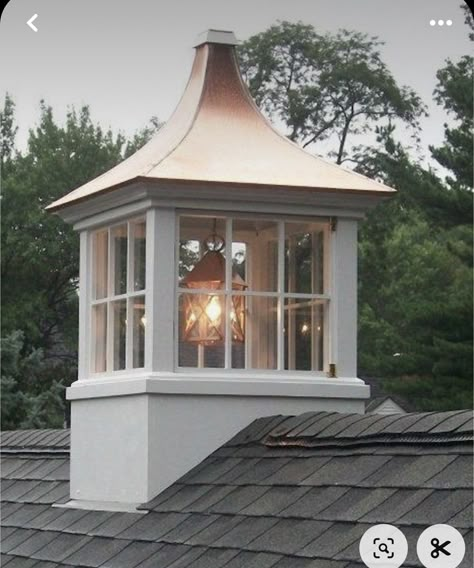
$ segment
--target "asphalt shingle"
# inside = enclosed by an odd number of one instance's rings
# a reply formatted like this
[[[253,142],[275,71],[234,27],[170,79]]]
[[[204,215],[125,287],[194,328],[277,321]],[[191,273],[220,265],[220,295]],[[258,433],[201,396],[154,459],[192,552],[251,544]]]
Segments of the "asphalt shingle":
[[[359,456],[355,458],[347,456],[348,457],[334,457],[317,471],[300,482],[305,485],[321,486],[322,485],[357,485],[383,467],[391,458],[387,456]]]
[[[29,529],[19,528],[15,528],[12,533],[6,534],[5,535],[2,528],[2,536],[1,549],[3,553],[8,553],[27,540],[35,534],[35,531]]]
[[[278,521],[277,519],[268,517],[260,517],[250,520],[246,518],[221,537],[215,542],[215,546],[229,547],[245,549],[247,545],[275,525]]]
[[[65,557],[65,562],[74,566],[85,566],[97,568],[110,560],[130,544],[128,541],[118,539],[97,537],[89,540],[75,552]]]
[[[218,513],[237,514],[265,493],[269,488],[265,486],[245,486],[241,487],[237,487],[220,501],[213,506],[211,510]]]
[[[108,568],[134,568],[158,552],[165,545],[161,543],[145,542],[131,542],[117,554],[109,559],[106,564]]]
[[[305,518],[316,519],[320,517],[320,513],[341,498],[350,489],[346,487],[319,487],[312,488],[301,498],[280,513],[281,516],[291,516]]]
[[[412,510],[419,504],[425,500],[433,491],[429,489],[398,489],[382,503],[364,515],[360,521],[371,523],[393,523]]]
[[[382,417],[316,412],[297,417],[274,416],[256,421],[150,502],[140,506],[147,514],[94,511],[51,506],[69,498],[68,431],[4,433],[1,439],[12,445],[2,457],[2,515],[2,562],[8,568],[81,568],[290,568],[362,568],[358,550],[360,535],[375,523],[397,524],[407,536],[410,548],[407,566],[421,568],[416,555],[416,541],[421,531],[430,524],[446,522],[465,532],[472,528],[472,411]],[[472,561],[470,553],[460,568],[470,568]]]
[[[288,555],[294,554],[299,551],[303,550],[306,545],[329,528],[331,523],[319,521],[302,520],[292,519],[282,519],[263,534],[248,544],[247,547],[252,550],[256,550],[266,552],[280,553]]]
[[[263,553],[258,553],[245,551],[241,551],[233,558],[230,561],[224,568],[274,568],[277,563],[282,557],[279,555]]]
[[[54,561],[62,562],[69,556],[93,540],[91,538],[83,535],[75,535],[64,533],[55,533],[57,537],[50,541],[43,547],[34,553],[34,557],[41,560]]]
[[[159,513],[151,512],[146,515],[142,516],[137,522],[117,535],[120,538],[132,540],[148,540],[157,541],[176,527],[188,517],[188,514],[178,513]]]

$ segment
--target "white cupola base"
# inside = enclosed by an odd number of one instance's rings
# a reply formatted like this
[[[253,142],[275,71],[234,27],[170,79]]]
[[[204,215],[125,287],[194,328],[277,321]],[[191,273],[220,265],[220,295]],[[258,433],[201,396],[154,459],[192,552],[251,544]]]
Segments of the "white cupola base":
[[[71,465],[71,498],[76,506],[109,510],[128,510],[155,497],[256,418],[272,415],[296,415],[317,410],[363,413],[368,390],[362,381],[346,381],[338,379],[303,380],[289,377],[284,380],[268,379],[250,382],[246,376],[233,380],[193,377],[184,380],[169,376],[124,380],[117,384],[90,384],[70,390],[72,414]]]

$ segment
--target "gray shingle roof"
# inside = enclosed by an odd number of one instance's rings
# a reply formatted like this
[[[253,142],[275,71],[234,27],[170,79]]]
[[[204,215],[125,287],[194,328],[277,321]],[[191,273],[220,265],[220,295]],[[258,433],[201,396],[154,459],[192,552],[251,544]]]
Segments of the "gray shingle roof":
[[[113,513],[58,508],[51,505],[68,499],[68,432],[61,430],[10,432],[2,433],[2,567],[41,568],[64,567],[165,568],[362,568],[357,547],[362,533],[374,523],[397,524],[409,541],[409,555],[405,566],[421,566],[416,555],[416,539],[428,524],[447,523],[457,527],[465,537],[467,553],[461,567],[472,568],[472,555],[472,411],[394,416],[363,416],[321,412],[292,417],[268,417],[255,421],[160,495],[142,507],[142,513]]]

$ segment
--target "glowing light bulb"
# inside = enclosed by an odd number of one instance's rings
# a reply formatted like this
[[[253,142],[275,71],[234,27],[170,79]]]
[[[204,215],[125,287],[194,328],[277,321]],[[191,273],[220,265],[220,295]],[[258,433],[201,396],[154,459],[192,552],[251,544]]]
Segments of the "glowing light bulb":
[[[146,325],[146,317],[147,316],[143,315],[140,320],[142,325],[143,325],[144,328]]]
[[[208,304],[205,310],[208,317],[212,323],[216,322],[220,316],[221,314],[221,308],[220,303],[218,297],[214,296]]]
[[[304,323],[301,328],[301,332],[304,334],[306,334],[309,330],[309,325],[305,323]]]

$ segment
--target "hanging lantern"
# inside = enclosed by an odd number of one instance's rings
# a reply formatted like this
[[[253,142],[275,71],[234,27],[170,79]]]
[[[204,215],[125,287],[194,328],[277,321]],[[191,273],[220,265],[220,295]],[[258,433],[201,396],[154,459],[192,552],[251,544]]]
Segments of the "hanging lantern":
[[[180,286],[191,289],[216,291],[216,293],[184,294],[184,320],[183,339],[188,342],[204,345],[214,345],[224,343],[226,320],[226,297],[223,292],[225,288],[225,276],[226,270],[225,259],[222,253],[225,243],[223,238],[214,233],[203,243],[206,250],[204,255],[189,274],[182,281]],[[233,342],[243,342],[245,338],[245,297],[240,295],[232,295],[230,299],[229,313],[231,336]],[[232,275],[232,291],[243,291],[247,287],[243,279],[237,274]]]

